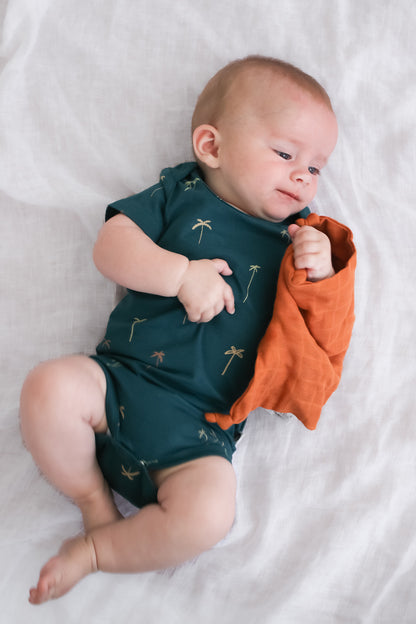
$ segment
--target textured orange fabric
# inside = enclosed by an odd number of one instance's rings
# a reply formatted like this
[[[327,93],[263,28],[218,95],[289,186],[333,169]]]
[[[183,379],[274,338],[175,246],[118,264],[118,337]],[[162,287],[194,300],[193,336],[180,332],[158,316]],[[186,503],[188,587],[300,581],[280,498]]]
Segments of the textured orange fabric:
[[[210,422],[216,422],[224,429],[245,419],[253,409],[260,407],[284,413],[293,413],[308,429],[315,429],[321,413],[322,407],[339,384],[344,357],[350,341],[354,319],[354,280],[356,261],[356,254],[351,231],[345,226],[328,217],[322,217],[312,213],[305,219],[298,219],[296,224],[313,226],[326,234],[331,241],[333,263],[336,273],[333,277],[317,282],[308,282],[306,270],[295,270],[293,260],[293,245],[288,248],[281,264],[272,319],[259,345],[253,377],[245,392],[232,406],[229,415],[207,412],[206,419]]]

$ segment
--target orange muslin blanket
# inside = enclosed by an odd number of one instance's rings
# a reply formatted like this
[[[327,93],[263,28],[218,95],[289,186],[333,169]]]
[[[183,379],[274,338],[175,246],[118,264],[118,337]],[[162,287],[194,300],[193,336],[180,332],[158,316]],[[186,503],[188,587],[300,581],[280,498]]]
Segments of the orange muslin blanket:
[[[344,357],[350,341],[354,320],[354,280],[356,261],[356,254],[351,232],[347,227],[328,217],[322,217],[312,213],[305,219],[298,219],[296,224],[313,226],[326,234],[331,241],[333,264],[336,272],[333,277],[317,282],[308,282],[306,270],[295,270],[293,260],[293,245],[288,248],[281,264],[272,319],[259,345],[253,377],[244,393],[232,406],[229,414],[207,413],[205,418],[210,422],[216,422],[224,429],[242,421],[257,407],[294,414],[309,429],[315,429],[323,406],[339,384]]]

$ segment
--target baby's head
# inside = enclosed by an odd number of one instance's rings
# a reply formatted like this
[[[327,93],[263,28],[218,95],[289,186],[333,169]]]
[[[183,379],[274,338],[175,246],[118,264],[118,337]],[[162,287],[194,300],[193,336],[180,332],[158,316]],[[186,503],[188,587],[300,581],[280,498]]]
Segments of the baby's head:
[[[275,59],[255,56],[235,61],[218,72],[208,83],[198,99],[192,121],[194,151],[209,186],[222,199],[249,214],[272,221],[280,221],[304,208],[315,195],[319,173],[335,147],[337,136],[337,123],[327,93],[317,81],[294,66]]]

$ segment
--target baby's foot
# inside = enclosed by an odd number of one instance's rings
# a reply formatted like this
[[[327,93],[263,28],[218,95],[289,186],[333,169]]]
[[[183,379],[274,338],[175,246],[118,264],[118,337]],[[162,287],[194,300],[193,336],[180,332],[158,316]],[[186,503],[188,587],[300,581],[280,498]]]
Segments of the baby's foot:
[[[74,500],[82,513],[84,528],[86,533],[90,532],[92,529],[120,520],[122,517],[116,506],[110,488],[106,482],[102,490],[98,490],[82,500]]]
[[[82,536],[65,541],[57,555],[49,560],[41,570],[37,586],[30,590],[29,602],[33,604],[40,604],[48,600],[60,597],[66,593],[78,582],[85,576],[97,570],[97,564],[94,546],[91,538]]]

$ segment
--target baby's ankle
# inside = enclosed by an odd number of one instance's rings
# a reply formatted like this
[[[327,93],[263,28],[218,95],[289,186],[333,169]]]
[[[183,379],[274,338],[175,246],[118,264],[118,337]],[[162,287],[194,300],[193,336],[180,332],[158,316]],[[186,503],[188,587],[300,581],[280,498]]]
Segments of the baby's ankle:
[[[91,573],[98,571],[98,564],[96,551],[94,541],[91,535],[86,535],[85,538],[85,542],[89,550],[91,566]]]
[[[81,499],[74,499],[74,503],[78,506],[81,512],[85,531],[87,534],[92,530],[100,526],[114,522],[122,518],[116,506],[109,486],[104,482],[103,487],[94,491],[88,496],[86,496]]]

